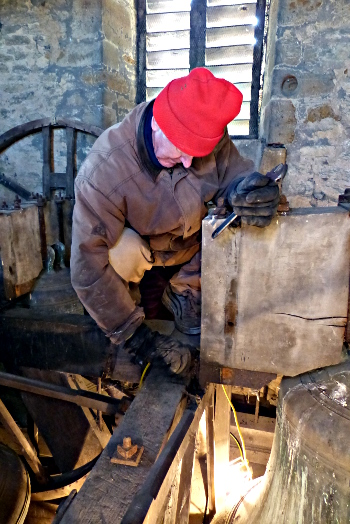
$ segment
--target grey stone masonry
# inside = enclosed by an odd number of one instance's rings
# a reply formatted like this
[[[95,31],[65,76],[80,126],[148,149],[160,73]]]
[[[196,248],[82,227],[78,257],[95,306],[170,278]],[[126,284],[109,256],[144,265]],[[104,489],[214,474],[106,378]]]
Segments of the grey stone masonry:
[[[267,60],[261,120],[261,138],[268,143],[282,143],[286,145],[289,171],[282,187],[292,207],[311,206],[327,206],[336,204],[339,193],[343,193],[345,188],[350,186],[350,7],[350,3],[346,0],[271,0]]]
[[[133,2],[126,0],[0,0],[0,134],[18,125],[44,117],[77,119],[82,122],[105,128],[121,120],[135,104],[136,62],[136,18]],[[5,151],[0,157],[0,171],[32,191],[41,192],[42,139],[38,134]],[[65,168],[65,146],[64,133],[60,130],[55,137],[55,170],[60,171]],[[0,199],[5,199],[11,204],[14,194],[0,186]],[[85,155],[92,143],[81,146]]]

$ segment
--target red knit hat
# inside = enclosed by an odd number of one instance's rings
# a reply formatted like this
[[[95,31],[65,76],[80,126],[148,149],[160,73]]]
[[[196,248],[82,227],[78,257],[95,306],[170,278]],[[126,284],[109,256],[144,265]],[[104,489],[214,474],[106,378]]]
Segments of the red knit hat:
[[[153,108],[153,114],[157,123],[168,139],[179,149],[186,154],[197,157],[205,156],[211,152],[222,137],[226,126],[239,114],[243,97],[242,93],[231,83],[223,79],[218,79],[208,70],[204,68],[195,68],[187,76],[173,80],[156,97]]]

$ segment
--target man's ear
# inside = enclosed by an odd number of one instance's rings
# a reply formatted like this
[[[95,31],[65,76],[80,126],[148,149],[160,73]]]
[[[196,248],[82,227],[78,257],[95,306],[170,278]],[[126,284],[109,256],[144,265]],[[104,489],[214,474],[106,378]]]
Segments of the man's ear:
[[[160,128],[155,119],[153,115],[152,117],[151,124],[152,131],[157,132]]]

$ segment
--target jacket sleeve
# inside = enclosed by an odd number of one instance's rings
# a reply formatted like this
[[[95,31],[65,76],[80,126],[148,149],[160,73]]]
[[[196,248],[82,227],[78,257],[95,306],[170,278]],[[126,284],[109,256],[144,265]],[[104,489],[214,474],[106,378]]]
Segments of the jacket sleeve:
[[[76,182],[75,194],[76,198],[73,214],[72,245],[71,260],[71,274],[72,284],[79,298],[86,309],[102,330],[108,335],[113,335],[113,342],[118,343],[128,338],[141,323],[144,317],[143,308],[136,307],[127,290],[125,284],[109,263],[108,250],[116,243],[122,232],[125,221],[121,202],[120,209],[86,179],[81,179]]]
[[[226,129],[225,134],[214,151],[219,179],[219,190],[215,196],[215,203],[221,197],[225,198],[229,187],[231,183],[239,178],[245,177],[255,171],[254,163],[252,160],[242,157],[231,140]]]

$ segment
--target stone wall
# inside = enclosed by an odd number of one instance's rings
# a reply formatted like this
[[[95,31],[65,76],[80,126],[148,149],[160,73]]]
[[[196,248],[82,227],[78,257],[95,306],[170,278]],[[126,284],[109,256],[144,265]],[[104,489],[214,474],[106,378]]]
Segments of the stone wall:
[[[103,60],[106,84],[103,97],[104,117],[104,127],[108,127],[117,121],[121,121],[126,114],[134,107],[136,94],[136,13],[133,0],[103,0],[103,8],[102,29],[104,37],[103,44]]]
[[[43,117],[70,117],[105,128],[122,119],[135,104],[136,68],[136,16],[133,0],[0,0],[0,88],[1,92],[0,133],[27,121]],[[289,171],[283,187],[292,206],[324,206],[336,204],[337,197],[350,183],[349,163],[350,125],[350,5],[348,0],[271,0],[268,44],[260,134],[261,142],[286,144],[288,152]],[[33,191],[40,191],[42,148],[40,136],[38,135],[9,150],[0,157],[0,172],[12,177]],[[240,150],[259,164],[261,147],[259,141],[237,141]],[[60,133],[55,151],[55,171],[63,171],[65,166],[64,133]],[[92,144],[83,142],[81,148],[83,157]],[[0,187],[0,198],[14,196]]]
[[[326,206],[336,204],[338,195],[350,186],[350,6],[349,0],[272,0],[271,6],[263,106],[261,122],[261,138],[268,143],[281,143],[287,146],[289,170],[284,183],[284,190],[292,207],[309,206]]]
[[[133,2],[126,0],[0,0],[0,134],[17,125],[45,117],[56,118],[67,117],[101,127],[106,127],[122,119],[135,103],[136,43],[136,17]],[[13,178],[31,191],[41,192],[42,140],[38,134],[8,149],[0,158],[0,173]],[[55,172],[62,172],[65,168],[65,142],[64,131],[55,132]],[[90,146],[91,142],[82,140],[79,157],[84,157]],[[11,200],[14,195],[0,186],[0,198]]]

